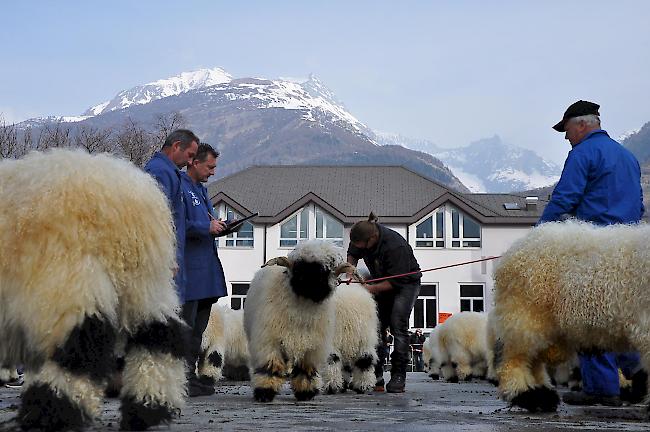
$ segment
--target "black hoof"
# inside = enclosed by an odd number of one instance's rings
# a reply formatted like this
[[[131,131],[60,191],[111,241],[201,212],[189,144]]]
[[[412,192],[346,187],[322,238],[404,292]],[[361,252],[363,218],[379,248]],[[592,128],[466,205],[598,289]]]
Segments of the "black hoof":
[[[499,383],[499,381],[495,379],[488,379],[487,381],[491,384],[497,387],[498,387]]]
[[[293,393],[298,401],[307,401],[311,400],[316,396],[317,392],[318,391],[301,391]]]
[[[337,393],[337,392],[333,387],[329,386],[328,386],[325,393],[329,395],[331,395]],[[341,388],[341,392],[345,391],[344,387],[342,390]]]
[[[439,380],[440,378],[439,374],[429,374],[430,377],[435,381]]]
[[[449,378],[447,381],[451,383],[458,383],[459,381],[458,377],[456,376]]]
[[[44,384],[39,384],[28,387],[21,397],[22,402],[17,419],[23,430],[35,430],[54,431],[75,429],[79,430],[90,421],[90,420],[79,407],[63,394],[59,396],[48,386]]]
[[[157,405],[145,405],[137,401],[131,397],[126,397],[122,402],[120,410],[122,417],[120,427],[122,430],[141,431],[160,424],[169,424],[175,415],[168,407]]]
[[[559,397],[556,391],[547,387],[535,387],[537,388],[530,389],[520,394],[513,399],[511,403],[514,405],[521,407],[531,412],[554,412],[556,411],[560,401]]]
[[[255,388],[254,391],[254,400],[258,402],[272,402],[276,394],[276,393],[273,389],[269,388]]]

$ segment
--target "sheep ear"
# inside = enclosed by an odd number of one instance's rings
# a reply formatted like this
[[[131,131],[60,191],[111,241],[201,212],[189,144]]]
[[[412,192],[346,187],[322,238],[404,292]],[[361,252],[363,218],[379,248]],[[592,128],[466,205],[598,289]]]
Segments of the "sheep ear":
[[[267,261],[262,267],[270,266],[275,265],[291,268],[293,264],[289,261],[287,257],[282,256],[280,257],[273,258]]]

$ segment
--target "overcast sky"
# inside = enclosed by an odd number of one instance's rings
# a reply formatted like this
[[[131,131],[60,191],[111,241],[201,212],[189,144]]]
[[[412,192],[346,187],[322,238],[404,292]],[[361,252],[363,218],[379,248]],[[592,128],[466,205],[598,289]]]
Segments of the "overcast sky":
[[[570,145],[549,127],[560,119],[567,106],[579,98],[600,102],[603,127],[615,137],[650,120],[650,1],[376,1],[250,1],[228,2],[206,1],[21,1],[3,2],[0,35],[3,59],[0,71],[0,112],[10,123],[35,116],[79,114],[91,106],[111,98],[120,90],[198,68],[220,66],[236,77],[305,77],[312,72],[342,100],[350,112],[373,129],[429,139],[444,147],[464,146],[475,140],[497,134],[510,143],[533,149],[553,161],[563,162]]]

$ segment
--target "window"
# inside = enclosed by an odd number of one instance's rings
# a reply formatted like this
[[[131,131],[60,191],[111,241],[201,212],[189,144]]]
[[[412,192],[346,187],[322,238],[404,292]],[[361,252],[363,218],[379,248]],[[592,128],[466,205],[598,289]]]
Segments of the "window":
[[[416,247],[440,247],[445,247],[444,230],[444,210],[440,210],[433,215],[429,217],[416,226]],[[434,222],[434,216],[435,218],[435,225]]]
[[[416,300],[413,311],[410,319],[410,328],[431,329],[437,326],[437,284],[432,284],[430,285],[422,285],[418,298]]]
[[[233,283],[232,285],[231,300],[230,298],[231,305],[231,309],[238,310],[244,308],[247,292],[249,288],[249,284]]]
[[[461,312],[465,311],[484,312],[484,286],[480,284],[460,284],[460,308]]]
[[[309,238],[309,210],[306,206],[298,213],[281,225],[280,234],[280,247],[288,247],[295,246],[299,240],[304,240]]]
[[[316,206],[315,210],[316,226],[316,238],[329,240],[339,247],[343,247],[343,232],[344,234],[343,224]]]
[[[242,224],[242,227],[237,232],[229,234],[225,237],[225,247],[254,247],[253,232],[253,225],[248,220]],[[243,217],[228,206],[225,206],[225,220],[239,219]]]
[[[451,210],[452,218],[452,247],[481,247],[481,228],[479,224],[468,216],[454,209]]]

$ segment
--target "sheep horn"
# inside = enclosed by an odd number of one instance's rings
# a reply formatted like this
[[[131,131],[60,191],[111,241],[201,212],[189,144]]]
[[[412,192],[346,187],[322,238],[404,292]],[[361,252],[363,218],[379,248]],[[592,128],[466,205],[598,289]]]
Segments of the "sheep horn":
[[[262,267],[270,266],[272,265],[276,265],[285,267],[290,268],[292,267],[292,263],[289,261],[287,257],[282,256],[280,257],[273,258],[267,261]]]
[[[343,263],[336,268],[334,272],[336,277],[337,276],[343,273],[349,273],[357,280],[363,284],[364,280],[362,276],[358,273],[356,267],[353,265],[349,263]]]

